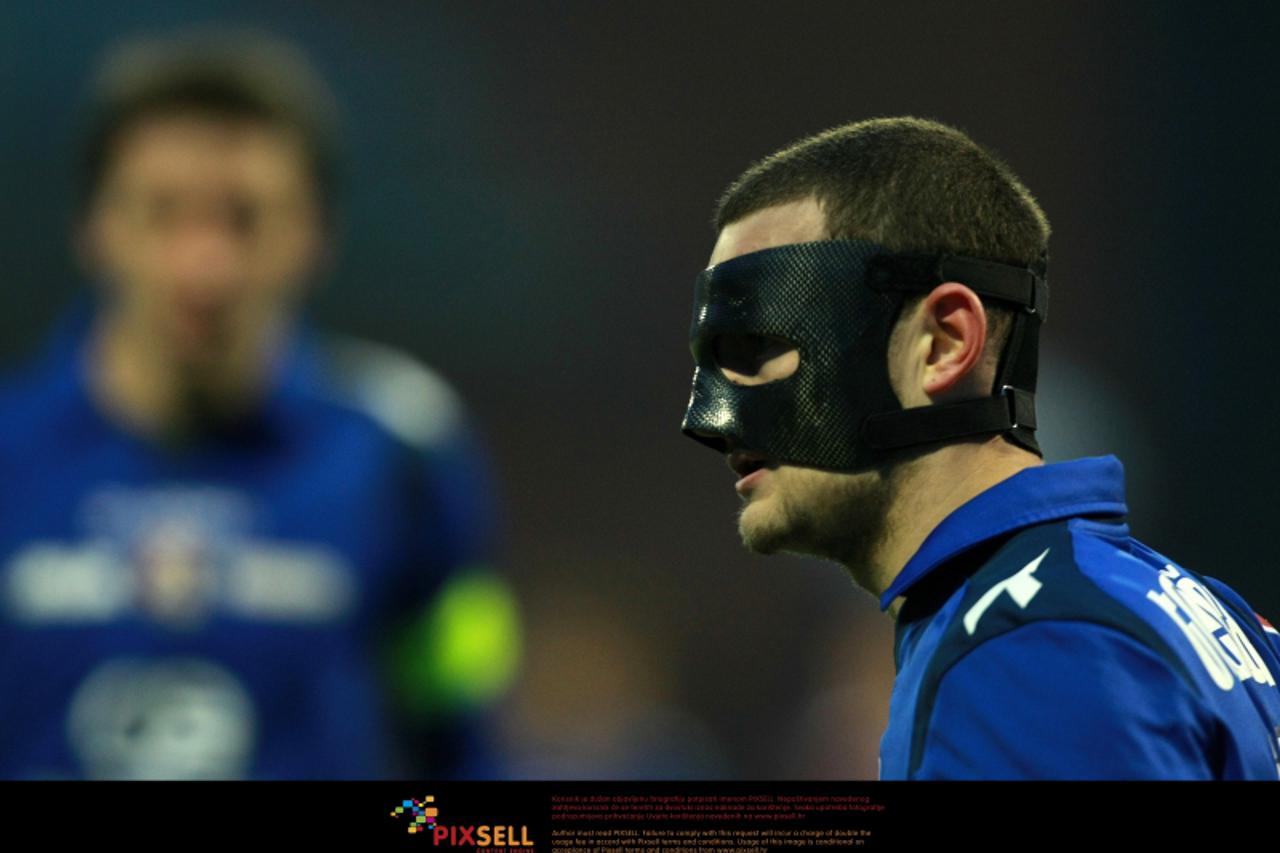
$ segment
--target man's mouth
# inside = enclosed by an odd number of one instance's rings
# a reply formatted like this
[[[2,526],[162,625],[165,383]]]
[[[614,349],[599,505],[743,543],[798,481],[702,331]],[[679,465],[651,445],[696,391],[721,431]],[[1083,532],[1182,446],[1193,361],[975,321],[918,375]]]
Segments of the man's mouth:
[[[747,451],[738,450],[729,454],[727,458],[728,465],[740,478],[735,485],[735,489],[739,494],[744,496],[759,483],[767,469],[772,467],[766,457],[760,454]]]

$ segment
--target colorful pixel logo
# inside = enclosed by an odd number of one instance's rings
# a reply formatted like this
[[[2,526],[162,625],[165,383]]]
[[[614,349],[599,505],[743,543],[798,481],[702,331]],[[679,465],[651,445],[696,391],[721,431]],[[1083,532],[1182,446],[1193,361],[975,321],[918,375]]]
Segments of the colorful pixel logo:
[[[434,796],[427,795],[422,800],[406,799],[391,812],[390,816],[397,819],[407,812],[412,816],[407,831],[410,835],[424,832],[435,827],[438,814],[438,808],[434,806]]]

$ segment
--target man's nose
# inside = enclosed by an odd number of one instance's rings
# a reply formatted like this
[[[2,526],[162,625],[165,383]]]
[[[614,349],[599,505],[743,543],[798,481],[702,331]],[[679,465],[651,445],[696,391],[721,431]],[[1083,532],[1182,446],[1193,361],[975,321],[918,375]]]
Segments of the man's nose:
[[[685,428],[684,433],[691,438],[721,453],[730,453],[734,446],[734,439],[729,436],[703,428]]]
[[[245,261],[244,241],[220,223],[211,221],[189,222],[180,234],[175,235],[169,254],[171,274],[188,297],[216,300],[227,297],[242,284]]]

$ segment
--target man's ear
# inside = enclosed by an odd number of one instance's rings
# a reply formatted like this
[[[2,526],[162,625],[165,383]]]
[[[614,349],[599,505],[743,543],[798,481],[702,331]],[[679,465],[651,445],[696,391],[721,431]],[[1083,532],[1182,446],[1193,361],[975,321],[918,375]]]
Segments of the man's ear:
[[[935,287],[923,300],[920,316],[924,333],[929,339],[928,351],[921,369],[921,388],[933,402],[944,402],[969,396],[971,382],[965,381],[981,363],[988,333],[986,312],[979,297],[969,287],[957,282],[946,282]]]

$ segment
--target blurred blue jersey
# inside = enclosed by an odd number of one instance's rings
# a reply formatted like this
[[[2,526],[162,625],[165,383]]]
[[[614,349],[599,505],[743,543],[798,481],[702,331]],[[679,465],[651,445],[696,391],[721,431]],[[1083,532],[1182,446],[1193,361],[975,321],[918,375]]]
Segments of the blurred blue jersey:
[[[896,675],[888,726],[881,743],[882,779],[1280,779],[1280,638],[1236,593],[1217,580],[1196,575],[1139,543],[1128,534],[1121,464],[1113,456],[1028,468],[958,508],[932,533],[881,599],[882,608],[904,595],[895,638]]]
[[[87,389],[83,354],[89,319],[81,317],[67,326],[39,364],[0,391],[0,778],[375,778],[390,774],[453,774],[458,766],[426,767],[403,753],[389,726],[388,687],[378,662],[385,631],[419,613],[455,569],[488,558],[490,496],[484,472],[451,390],[432,373],[393,351],[298,330],[275,368],[270,393],[255,414],[179,450],[147,443],[106,419]]]

